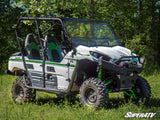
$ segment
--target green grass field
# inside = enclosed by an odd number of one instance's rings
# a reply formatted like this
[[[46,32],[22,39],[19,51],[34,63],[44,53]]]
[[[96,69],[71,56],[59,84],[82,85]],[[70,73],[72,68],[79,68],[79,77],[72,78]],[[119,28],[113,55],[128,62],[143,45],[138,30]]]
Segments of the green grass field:
[[[108,108],[103,108],[99,110],[96,110],[92,108],[87,108],[80,106],[80,104],[78,100],[78,96],[77,95],[77,100],[73,103],[67,102],[67,100],[61,100],[57,99],[56,95],[43,92],[37,92],[37,94],[36,101],[31,103],[26,103],[22,105],[16,104],[13,101],[11,97],[11,87],[13,82],[16,77],[17,76],[4,75],[0,75],[0,119],[3,120],[23,120],[21,119],[30,120],[83,120],[116,120],[127,119],[123,117],[127,112],[138,113],[145,113],[149,112],[156,113],[155,118],[151,118],[154,119],[160,119],[160,72],[155,72],[151,75],[145,76],[145,77],[148,81],[151,87],[152,92],[152,96],[149,104],[147,105],[138,105],[140,106],[130,103],[125,103],[122,93],[111,93],[109,94],[110,100],[108,106]],[[127,118],[132,120],[134,119],[132,118]],[[142,120],[142,118],[138,118],[140,119]]]

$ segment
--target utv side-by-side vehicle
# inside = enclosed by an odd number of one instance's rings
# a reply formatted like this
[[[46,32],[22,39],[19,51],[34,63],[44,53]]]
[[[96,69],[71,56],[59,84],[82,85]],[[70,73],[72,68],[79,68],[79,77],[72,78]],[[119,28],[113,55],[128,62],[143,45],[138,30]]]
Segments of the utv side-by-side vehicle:
[[[34,100],[36,96],[36,90],[44,91],[56,94],[58,98],[69,97],[75,98],[78,93],[81,104],[87,106],[93,106],[98,108],[106,105],[109,99],[108,93],[117,92],[124,92],[124,96],[127,101],[130,100],[139,103],[139,102],[146,103],[149,101],[151,94],[150,86],[145,79],[138,75],[143,70],[144,59],[137,56],[128,49],[124,47],[117,37],[108,21],[102,21],[67,18],[51,18],[29,17],[23,17],[19,19],[15,30],[20,52],[15,53],[9,58],[8,69],[7,73],[19,76],[13,83],[12,89],[11,91],[13,100],[18,103],[28,102]]]

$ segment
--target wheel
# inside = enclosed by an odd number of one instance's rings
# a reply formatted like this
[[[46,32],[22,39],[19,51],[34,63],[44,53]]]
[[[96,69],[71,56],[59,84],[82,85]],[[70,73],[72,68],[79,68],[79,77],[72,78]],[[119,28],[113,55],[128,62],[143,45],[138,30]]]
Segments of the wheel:
[[[108,92],[106,86],[100,79],[96,78],[90,78],[86,80],[85,80],[81,86],[80,89],[79,97],[81,104],[86,106],[87,107],[94,105],[95,108],[103,107],[107,104],[108,100]]]
[[[34,101],[36,97],[36,91],[32,89],[30,89],[26,87],[25,86],[23,81],[24,81],[23,77],[20,77],[16,79],[15,80],[13,83],[11,93],[12,93],[12,97],[14,101],[14,102],[18,103],[22,104],[21,103]]]
[[[148,80],[146,80],[140,76],[139,76],[137,80],[136,81],[135,85],[132,89],[132,90],[125,91],[129,94],[128,95],[125,93],[124,92],[124,97],[127,103],[129,100],[133,100],[131,101],[135,103],[147,104],[149,102],[151,95],[151,90],[149,85],[147,81]],[[135,97],[131,97],[134,93]]]

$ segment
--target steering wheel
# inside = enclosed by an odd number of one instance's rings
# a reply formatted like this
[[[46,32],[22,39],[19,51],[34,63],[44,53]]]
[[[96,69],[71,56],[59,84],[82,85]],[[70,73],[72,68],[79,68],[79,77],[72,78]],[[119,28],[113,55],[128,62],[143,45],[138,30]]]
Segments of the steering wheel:
[[[109,46],[109,42],[108,41],[104,41],[99,44],[101,45],[103,46],[106,42],[108,47]]]

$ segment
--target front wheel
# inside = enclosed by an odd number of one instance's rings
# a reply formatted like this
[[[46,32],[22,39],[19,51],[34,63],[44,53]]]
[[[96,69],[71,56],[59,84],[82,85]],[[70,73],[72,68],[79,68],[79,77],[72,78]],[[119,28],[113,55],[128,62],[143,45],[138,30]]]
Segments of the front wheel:
[[[86,106],[87,107],[92,106],[92,105],[96,108],[97,108],[105,106],[108,101],[108,92],[106,86],[100,79],[96,78],[90,78],[86,80],[85,80],[81,86],[80,88],[80,92],[79,97],[81,104]]]
[[[132,102],[137,103],[147,104],[149,102],[151,95],[151,90],[149,85],[147,81],[147,79],[146,81],[143,77],[139,76],[138,79],[137,79],[135,84],[134,87],[130,90],[124,92],[124,97],[127,103],[129,100],[132,100]]]

